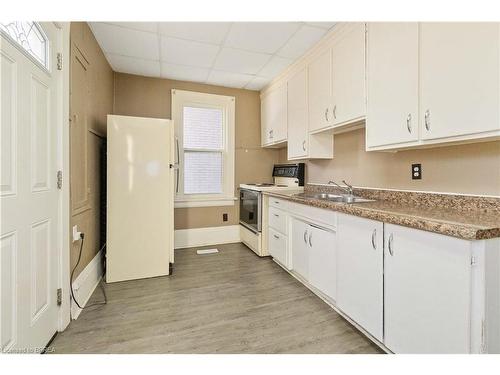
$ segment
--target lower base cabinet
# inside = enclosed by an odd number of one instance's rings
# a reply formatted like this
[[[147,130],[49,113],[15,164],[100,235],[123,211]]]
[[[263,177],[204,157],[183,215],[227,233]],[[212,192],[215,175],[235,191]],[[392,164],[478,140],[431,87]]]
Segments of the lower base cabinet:
[[[292,255],[292,270],[298,274],[310,284],[332,300],[336,300],[336,234],[331,230],[293,218],[292,223],[291,249]]]
[[[338,213],[337,233],[337,305],[342,311],[379,341],[383,342],[383,223],[376,221]]]
[[[291,229],[291,240],[292,270],[308,281],[309,279],[309,248],[308,244],[309,228],[308,224],[295,218],[292,218]]]
[[[389,224],[385,224],[385,276],[384,289],[385,332],[384,345],[396,353],[470,353],[471,295],[471,242],[451,237]]]
[[[336,272],[336,233],[329,230],[311,225],[309,225],[309,235],[308,242],[310,246],[309,273],[309,283],[332,300],[336,300],[336,281],[337,277]]]

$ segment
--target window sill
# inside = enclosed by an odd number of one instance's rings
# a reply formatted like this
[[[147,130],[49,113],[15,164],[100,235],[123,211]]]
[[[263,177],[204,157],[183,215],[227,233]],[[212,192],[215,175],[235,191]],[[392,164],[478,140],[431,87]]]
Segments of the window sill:
[[[174,208],[182,208],[203,207],[227,206],[233,206],[235,201],[239,198],[233,197],[228,198],[223,198],[201,199],[177,200],[174,201]]]

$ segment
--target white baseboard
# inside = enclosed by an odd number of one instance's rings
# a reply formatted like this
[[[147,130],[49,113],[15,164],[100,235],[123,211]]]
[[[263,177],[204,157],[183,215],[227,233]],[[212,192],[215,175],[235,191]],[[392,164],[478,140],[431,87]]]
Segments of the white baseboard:
[[[102,263],[103,252],[100,250],[73,282],[73,288],[75,296],[81,306],[85,306],[102,278],[103,272],[103,261]],[[82,310],[77,306],[71,298],[71,316],[73,320],[77,319]]]
[[[176,249],[199,246],[206,246],[229,243],[240,242],[240,232],[239,225],[226,226],[212,227],[174,230],[174,248]]]

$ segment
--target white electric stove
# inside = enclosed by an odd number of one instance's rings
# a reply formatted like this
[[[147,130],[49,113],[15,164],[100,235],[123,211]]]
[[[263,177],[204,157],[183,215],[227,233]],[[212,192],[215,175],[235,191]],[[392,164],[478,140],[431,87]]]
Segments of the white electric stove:
[[[262,238],[261,234],[262,228],[262,217],[263,199],[262,192],[277,191],[293,191],[298,193],[304,190],[304,181],[305,167],[304,163],[298,163],[294,164],[283,164],[275,165],[273,169],[273,177],[274,183],[254,183],[240,184],[240,213],[239,217],[241,240],[259,256],[265,256],[267,255],[262,244]]]

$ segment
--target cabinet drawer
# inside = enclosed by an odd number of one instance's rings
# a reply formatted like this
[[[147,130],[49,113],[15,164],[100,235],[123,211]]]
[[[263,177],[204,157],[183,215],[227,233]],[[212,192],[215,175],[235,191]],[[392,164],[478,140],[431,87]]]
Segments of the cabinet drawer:
[[[271,207],[275,207],[283,210],[287,208],[288,202],[285,200],[280,199],[275,197],[270,196],[269,199],[269,206]]]
[[[282,233],[283,234],[287,235],[287,227],[286,212],[285,212],[280,209],[273,207],[269,207],[269,219],[268,217],[270,227]]]
[[[279,262],[286,267],[289,268],[288,261],[287,241],[287,237],[273,229],[269,227],[269,242],[268,246],[270,255]]]

